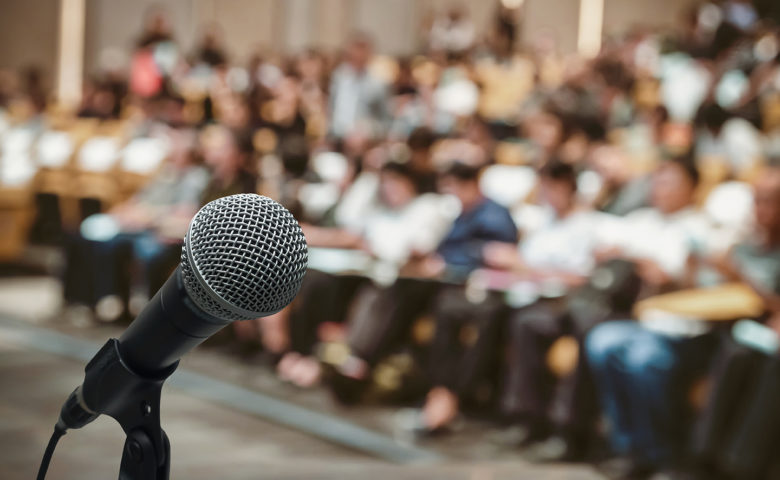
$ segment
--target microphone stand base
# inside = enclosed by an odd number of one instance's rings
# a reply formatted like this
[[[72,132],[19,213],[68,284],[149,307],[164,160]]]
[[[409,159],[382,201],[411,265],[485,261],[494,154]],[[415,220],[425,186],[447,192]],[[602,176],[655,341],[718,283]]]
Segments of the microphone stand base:
[[[160,430],[163,441],[163,459],[158,459],[158,453],[151,438],[141,428],[128,433],[124,446],[119,475],[119,480],[168,480],[170,471],[170,444],[167,436],[164,431]]]

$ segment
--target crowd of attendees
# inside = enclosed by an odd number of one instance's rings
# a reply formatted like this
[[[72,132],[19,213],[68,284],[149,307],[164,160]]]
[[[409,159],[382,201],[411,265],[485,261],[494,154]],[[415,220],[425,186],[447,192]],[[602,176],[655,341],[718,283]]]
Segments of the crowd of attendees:
[[[127,199],[84,209],[79,225],[63,227],[48,195],[39,195],[34,235],[64,247],[64,291],[69,307],[108,322],[137,313],[175,267],[187,222],[202,204],[224,195],[255,191],[280,201],[296,215],[309,241],[310,268],[296,302],[279,314],[233,325],[234,342],[263,348],[280,377],[304,389],[323,382],[340,402],[351,405],[380,398],[423,406],[398,412],[398,426],[421,436],[457,432],[462,412],[485,412],[501,427],[493,439],[535,461],[594,461],[609,478],[780,479],[774,450],[780,439],[780,28],[744,0],[713,0],[681,13],[681,24],[667,31],[638,27],[605,42],[595,59],[559,53],[551,33],[519,46],[518,12],[500,6],[488,34],[481,38],[466,14],[459,8],[431,18],[424,28],[419,54],[399,59],[375,54],[369,34],[352,34],[342,51],[255,55],[245,66],[232,60],[216,27],[207,28],[194,51],[186,55],[162,13],[151,14],[126,66],[108,67],[88,79],[74,125],[88,119],[117,127],[123,143],[150,139],[163,160],[147,184]],[[40,75],[32,71],[15,81],[0,80],[0,138],[22,128],[39,136],[60,128]],[[2,181],[20,175],[8,162],[19,161],[4,139]]]

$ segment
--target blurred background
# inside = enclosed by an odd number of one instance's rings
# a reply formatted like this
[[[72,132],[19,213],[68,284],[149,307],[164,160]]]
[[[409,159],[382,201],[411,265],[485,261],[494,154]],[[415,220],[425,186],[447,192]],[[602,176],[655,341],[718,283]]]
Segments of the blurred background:
[[[118,336],[178,265],[186,226],[202,204],[226,195],[259,192],[284,204],[300,222],[309,243],[309,269],[294,304],[276,315],[230,325],[182,361],[163,396],[163,424],[173,442],[173,478],[245,478],[682,479],[780,479],[776,451],[780,435],[780,4],[771,0],[138,0],[0,0],[0,431],[0,477],[31,478],[62,401],[81,380],[84,364],[108,337]],[[52,463],[51,478],[103,478],[116,474],[123,438],[109,418],[66,436]]]

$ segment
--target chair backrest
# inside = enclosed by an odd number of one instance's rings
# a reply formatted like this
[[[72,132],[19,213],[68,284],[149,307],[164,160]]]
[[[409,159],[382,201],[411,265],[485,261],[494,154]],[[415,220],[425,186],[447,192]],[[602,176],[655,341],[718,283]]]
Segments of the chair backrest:
[[[150,175],[160,166],[167,156],[170,149],[168,144],[165,140],[157,138],[141,137],[132,140],[121,152],[121,157],[120,166],[122,170],[142,175]]]
[[[718,223],[723,225],[740,226],[745,222],[749,222],[752,217],[753,211],[753,193],[750,185],[746,183],[733,181],[723,183],[717,186],[710,191],[703,205],[703,209],[709,218]]]
[[[338,184],[342,182],[349,172],[349,165],[347,160],[342,154],[335,152],[323,152],[316,155],[312,160],[312,167],[315,173],[325,182]]]
[[[10,130],[3,136],[0,148],[0,185],[14,187],[22,186],[29,182],[35,175],[37,168],[32,160],[31,150],[35,137],[35,131],[23,128],[15,128]]]
[[[82,170],[90,172],[105,172],[113,168],[119,155],[120,150],[119,141],[113,137],[99,136],[88,139],[81,148],[78,155],[78,165]]]
[[[67,132],[57,131],[47,131],[41,135],[36,145],[36,157],[39,166],[49,168],[61,168],[65,166],[73,153],[75,148],[75,143],[72,138]]]
[[[14,154],[29,153],[35,140],[35,133],[32,129],[24,128],[13,128],[8,130],[2,138],[2,142],[0,145],[3,155],[10,154]]]
[[[525,166],[493,165],[485,169],[480,179],[480,189],[485,196],[504,206],[509,207],[519,204],[526,199],[533,189],[537,182],[537,175],[533,168]]]

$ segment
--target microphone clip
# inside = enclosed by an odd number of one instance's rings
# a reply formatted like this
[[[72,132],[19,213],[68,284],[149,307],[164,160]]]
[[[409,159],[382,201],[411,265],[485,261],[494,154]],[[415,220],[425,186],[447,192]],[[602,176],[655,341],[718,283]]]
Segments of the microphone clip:
[[[170,468],[170,443],[160,424],[160,407],[161,389],[164,382],[177,368],[178,362],[163,370],[152,374],[144,374],[131,370],[122,359],[121,345],[117,339],[110,339],[86,366],[84,383],[70,397],[75,397],[78,407],[84,411],[83,417],[91,416],[90,421],[101,414],[109,415],[118,422],[127,436],[124,447],[119,476],[119,480],[168,480]],[[68,419],[80,417],[73,414],[74,402],[68,401],[70,411],[65,419],[61,414],[61,421],[71,428],[78,428],[83,425],[69,424]]]

